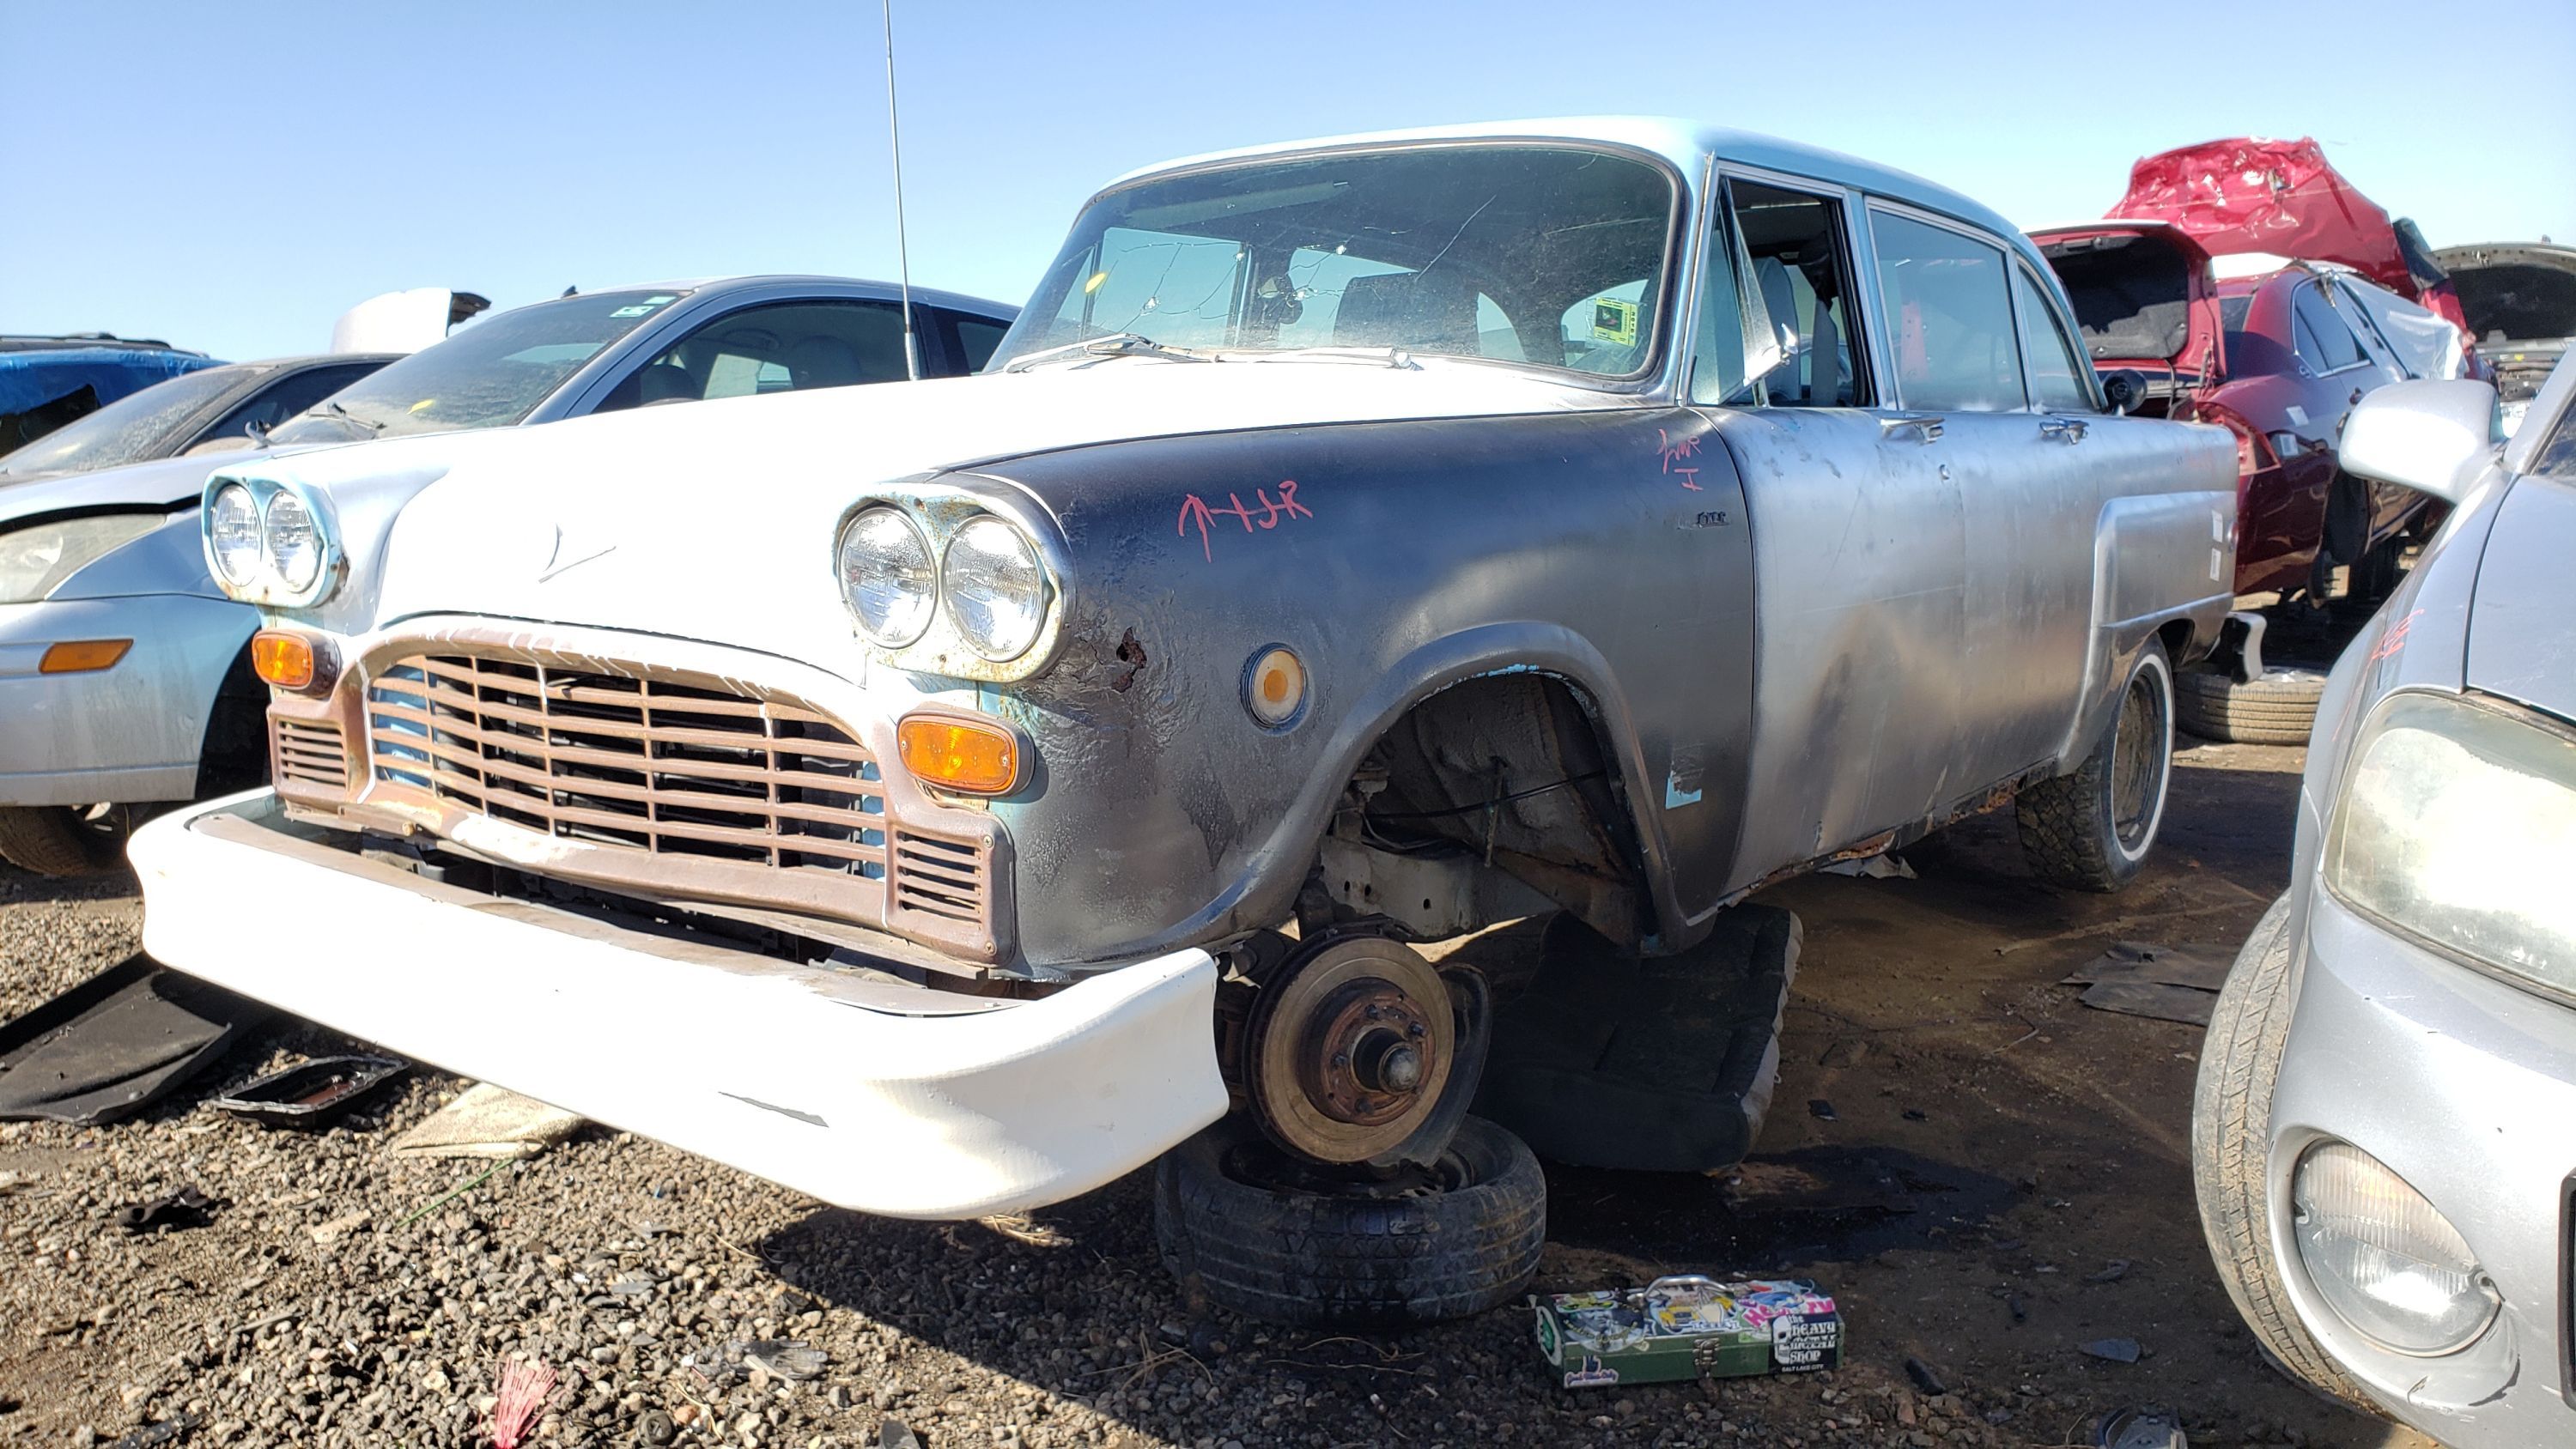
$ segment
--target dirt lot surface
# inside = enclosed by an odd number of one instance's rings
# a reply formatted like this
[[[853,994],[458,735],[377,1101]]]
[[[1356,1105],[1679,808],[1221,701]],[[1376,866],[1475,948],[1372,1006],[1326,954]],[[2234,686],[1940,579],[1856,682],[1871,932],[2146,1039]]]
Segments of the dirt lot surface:
[[[189,1416],[170,1444],[477,1445],[503,1359],[526,1354],[561,1376],[539,1443],[872,1444],[891,1413],[933,1446],[1662,1444],[2090,1445],[2097,1415],[2137,1402],[2179,1407],[2197,1445],[2424,1446],[2430,1441],[2329,1407],[2266,1371],[2212,1276],[2191,1203],[2185,1139],[2199,1029],[2086,1009],[2059,979],[2119,939],[2231,950],[2284,882],[2299,751],[2207,745],[2180,756],[2164,841],[2146,878],[2116,899],[2057,894],[2022,873],[2008,819],[1974,821],[1912,855],[1920,880],[1805,879],[1766,896],[1803,916],[1807,944],[1787,1027],[1778,1100],[1753,1162],[1723,1180],[1551,1170],[1551,1242],[1538,1286],[1561,1291],[1685,1270],[1810,1275],[1836,1295],[1851,1325],[1847,1367],[1808,1378],[1566,1392],[1543,1379],[1523,1311],[1375,1341],[1289,1333],[1193,1310],[1156,1265],[1143,1175],[1047,1212],[1020,1233],[858,1218],[642,1140],[595,1129],[529,1163],[500,1168],[388,1159],[383,1144],[459,1090],[457,1079],[420,1071],[339,1128],[277,1133],[200,1110],[213,1090],[342,1041],[313,1027],[272,1028],[141,1118],[101,1129],[0,1125],[0,1443],[112,1443],[137,1428]],[[131,950],[140,909],[125,878],[64,886],[0,872],[0,1015],[14,1016]],[[205,1227],[132,1237],[109,1225],[115,1210],[185,1186],[223,1200]],[[730,1341],[801,1339],[826,1356],[820,1377],[794,1384],[727,1364]],[[1534,939],[1523,927],[1460,948],[1506,968]],[[2120,1337],[2140,1346],[2135,1364],[2089,1357],[2079,1345]]]

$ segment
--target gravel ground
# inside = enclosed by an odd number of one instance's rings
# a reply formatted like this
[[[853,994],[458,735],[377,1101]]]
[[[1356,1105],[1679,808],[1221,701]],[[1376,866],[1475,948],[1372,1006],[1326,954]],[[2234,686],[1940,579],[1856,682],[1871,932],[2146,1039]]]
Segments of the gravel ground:
[[[102,1129],[0,1123],[0,1443],[99,1444],[185,1416],[175,1444],[480,1445],[504,1361],[526,1356],[560,1376],[537,1433],[546,1444],[873,1445],[890,1414],[932,1446],[1666,1444],[1962,1446],[2087,1444],[2094,1415],[2139,1399],[2184,1400],[2195,1443],[2408,1446],[2429,1442],[2331,1410],[2264,1373],[2209,1274],[2174,1151],[2197,1032],[2075,1009],[2053,979],[2145,910],[2240,934],[2271,890],[2216,879],[2231,852],[2279,853],[2286,830],[2248,831],[2229,791],[2180,792],[2176,830],[2205,836],[2122,908],[2041,898],[2009,861],[2009,824],[1985,823],[1909,882],[1818,881],[1784,899],[1808,919],[1810,944],[1764,1160],[1772,1169],[1902,1183],[1902,1203],[1760,1217],[1733,1184],[1551,1171],[1553,1236],[1539,1286],[1566,1290],[1660,1270],[1795,1267],[1825,1281],[1853,1317],[1851,1366],[1822,1376],[1568,1393],[1546,1382],[1518,1311],[1380,1340],[1284,1332],[1192,1307],[1156,1264],[1142,1174],[1016,1225],[931,1225],[862,1218],[631,1136],[592,1128],[534,1160],[507,1166],[393,1159],[385,1145],[466,1085],[419,1070],[328,1130],[285,1133],[202,1110],[201,1100],[262,1071],[350,1044],[301,1022],[270,1028],[141,1117]],[[132,951],[140,912],[127,877],[67,886],[0,871],[0,1017],[13,1017]],[[111,1226],[115,1211],[185,1187],[221,1200],[204,1226],[136,1236]],[[741,1341],[798,1340],[823,1355],[818,1376],[792,1383],[740,1362]],[[2073,1345],[2117,1330],[2146,1341],[2147,1359],[2127,1368],[2084,1358]],[[2266,810],[2282,804],[2282,751],[2262,754]],[[2081,1275],[2111,1258],[2139,1264],[2125,1281],[2089,1287]],[[2039,950],[2013,956],[1993,940],[2051,931]],[[1938,1394],[1908,1376],[1912,1356],[1944,1381]],[[1830,1093],[1840,1121],[1798,1110]]]

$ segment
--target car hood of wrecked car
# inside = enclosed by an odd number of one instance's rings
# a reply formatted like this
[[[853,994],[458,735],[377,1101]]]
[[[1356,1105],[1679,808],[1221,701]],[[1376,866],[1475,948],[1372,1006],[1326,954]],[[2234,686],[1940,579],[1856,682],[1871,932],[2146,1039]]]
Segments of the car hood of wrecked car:
[[[1190,364],[1116,357],[1006,374],[781,394],[644,409],[526,429],[389,441],[236,471],[295,481],[331,495],[342,516],[352,575],[339,594],[306,616],[331,629],[355,633],[419,615],[452,614],[601,627],[734,644],[822,664],[857,652],[832,565],[839,521],[876,486],[1028,455],[1140,439],[1260,429],[1636,407],[1641,399],[1533,371],[1435,359],[1404,367],[1348,359]],[[357,518],[386,479],[417,479],[389,522]],[[1208,477],[1205,489],[1252,491],[1281,479]],[[1064,523],[1079,497],[1033,500]],[[1103,458],[1102,487],[1118,487],[1115,458]]]
[[[19,477],[0,474],[0,529],[18,520],[68,513],[175,510],[196,505],[208,476],[226,467],[248,467],[304,450],[281,449],[270,455],[244,451],[216,455],[162,459],[78,473],[51,473]]]

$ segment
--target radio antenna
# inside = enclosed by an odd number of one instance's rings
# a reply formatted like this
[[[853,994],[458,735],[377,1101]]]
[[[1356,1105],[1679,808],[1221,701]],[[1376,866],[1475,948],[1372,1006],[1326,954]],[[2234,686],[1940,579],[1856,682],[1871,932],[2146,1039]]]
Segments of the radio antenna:
[[[921,375],[909,285],[908,252],[904,211],[893,33],[891,18],[892,0],[882,0],[886,49],[886,75],[898,247],[898,267],[904,350],[908,381],[919,381]]]

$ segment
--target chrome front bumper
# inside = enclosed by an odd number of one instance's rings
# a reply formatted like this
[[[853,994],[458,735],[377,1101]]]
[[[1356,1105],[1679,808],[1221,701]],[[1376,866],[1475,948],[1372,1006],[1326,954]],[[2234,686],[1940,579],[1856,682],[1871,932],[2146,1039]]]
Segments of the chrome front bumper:
[[[286,821],[269,791],[207,803],[151,822],[129,849],[146,895],[145,948],[165,964],[350,1033],[858,1210],[909,1218],[956,1218],[1027,1209],[1078,1195],[1143,1165],[1226,1111],[1212,1035],[1216,964],[1195,948],[1111,970],[1033,1001],[1004,1001],[870,982],[848,973],[627,931],[599,921],[449,887],[334,846],[328,832]]]

